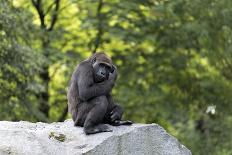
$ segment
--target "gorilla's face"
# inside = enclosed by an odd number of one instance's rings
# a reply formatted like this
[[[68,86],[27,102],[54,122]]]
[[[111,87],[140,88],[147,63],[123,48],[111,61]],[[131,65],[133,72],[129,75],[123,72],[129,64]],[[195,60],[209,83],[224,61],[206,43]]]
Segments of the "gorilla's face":
[[[103,63],[100,63],[96,61],[93,65],[94,72],[95,76],[95,82],[102,82],[106,80],[108,80],[109,76],[109,74],[113,72],[112,67],[109,66]]]

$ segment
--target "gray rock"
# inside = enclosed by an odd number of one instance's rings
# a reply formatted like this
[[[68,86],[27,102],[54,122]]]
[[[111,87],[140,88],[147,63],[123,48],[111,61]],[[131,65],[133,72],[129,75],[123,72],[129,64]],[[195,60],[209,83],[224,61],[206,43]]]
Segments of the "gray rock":
[[[75,155],[83,154],[86,155],[191,155],[191,152],[176,139],[170,135],[161,127],[156,124],[134,124],[131,126],[124,126],[114,127],[110,126],[113,130],[113,132],[95,134],[86,136],[83,131],[83,128],[73,126],[73,122],[70,120],[66,120],[65,122],[61,122],[48,124],[39,122],[37,123],[32,123],[23,121],[17,122],[0,121],[0,155]]]

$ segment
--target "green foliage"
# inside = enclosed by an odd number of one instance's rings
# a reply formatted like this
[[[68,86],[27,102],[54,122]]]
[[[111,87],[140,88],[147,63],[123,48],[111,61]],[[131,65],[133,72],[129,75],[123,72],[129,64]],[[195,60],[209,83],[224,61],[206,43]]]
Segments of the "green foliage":
[[[118,80],[113,92],[116,101],[120,103],[125,109],[124,118],[143,123],[159,123],[184,144],[192,150],[193,154],[213,154],[217,155],[226,154],[231,154],[232,138],[231,96],[232,88],[232,53],[231,49],[232,31],[232,0],[197,0],[193,1],[187,0],[141,0],[128,1],[118,0],[81,1],[61,0],[57,21],[52,31],[41,30],[40,19],[38,13],[30,1],[20,0],[11,2],[7,1],[0,2],[0,69],[0,102],[0,119],[9,120],[52,121],[61,121],[66,118],[67,107],[66,92],[69,80],[73,70],[78,63],[89,56],[94,50],[103,51],[110,55],[117,66],[119,71]],[[49,114],[47,118],[40,110],[41,100],[39,94],[47,88],[42,81],[40,74],[45,63],[48,67],[49,79],[48,78]],[[42,9],[46,12],[45,21],[48,27],[55,9],[54,1],[42,1]]]
[[[32,14],[22,9],[14,7],[11,2],[6,1],[2,1],[0,9],[0,55],[0,86],[1,84],[0,93],[0,99],[1,103],[0,108],[1,109],[0,116],[1,119],[12,120],[18,120],[27,118],[29,120],[34,121],[33,117],[37,117],[38,113],[35,107],[35,103],[31,102],[34,95],[35,91],[38,91],[39,87],[33,76],[40,70],[39,66],[40,62],[40,56],[36,54],[32,48],[30,39],[33,39],[33,34],[34,26],[29,22],[25,22],[28,18],[32,18]],[[34,115],[29,111],[35,111],[36,115]]]

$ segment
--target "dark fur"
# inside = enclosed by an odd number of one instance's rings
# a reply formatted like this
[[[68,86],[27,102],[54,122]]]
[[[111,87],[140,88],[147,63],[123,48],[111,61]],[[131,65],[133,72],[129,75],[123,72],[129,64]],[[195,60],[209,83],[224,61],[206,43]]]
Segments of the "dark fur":
[[[113,66],[111,59],[106,56],[105,54],[101,53],[96,53],[86,60],[80,63],[75,70],[72,75],[68,92],[67,96],[68,98],[68,102],[69,110],[72,116],[73,121],[75,126],[80,126],[84,127],[85,134],[91,134],[101,132],[106,132],[111,131],[107,126],[102,123],[114,125],[128,125],[132,123],[129,121],[121,121],[121,119],[123,112],[122,108],[118,105],[114,103],[111,94],[110,94],[116,80],[117,76],[117,71],[115,67],[113,74],[112,72],[107,80],[100,82],[95,82],[94,79],[95,73],[93,69],[93,63],[96,61],[103,61]]]

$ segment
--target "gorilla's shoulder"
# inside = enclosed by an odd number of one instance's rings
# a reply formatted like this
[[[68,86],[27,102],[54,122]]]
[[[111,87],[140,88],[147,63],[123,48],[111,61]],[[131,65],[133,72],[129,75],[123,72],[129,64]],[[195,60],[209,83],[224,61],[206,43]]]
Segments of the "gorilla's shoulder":
[[[86,60],[83,61],[78,64],[79,67],[91,67],[92,65],[90,64],[92,63]]]
[[[90,62],[86,60],[85,60],[81,62],[77,65],[76,70],[79,71],[88,71],[92,70],[92,66],[91,62]]]

